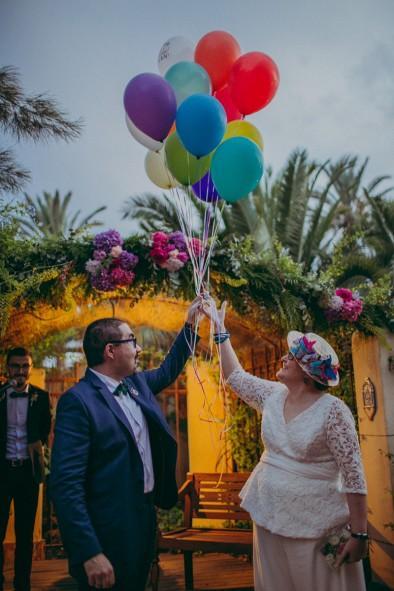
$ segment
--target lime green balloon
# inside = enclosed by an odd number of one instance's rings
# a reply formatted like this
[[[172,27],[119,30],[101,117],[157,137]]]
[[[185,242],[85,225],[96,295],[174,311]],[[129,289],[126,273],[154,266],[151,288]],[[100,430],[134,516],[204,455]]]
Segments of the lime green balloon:
[[[173,176],[183,185],[187,186],[193,184],[202,178],[207,172],[210,166],[211,156],[209,155],[199,158],[197,158],[188,152],[183,146],[176,132],[168,137],[165,143],[165,151],[167,167]]]
[[[243,120],[235,120],[228,123],[223,139],[224,141],[233,137],[245,137],[253,141],[263,150],[264,148],[263,138],[261,132],[251,123],[247,121]]]

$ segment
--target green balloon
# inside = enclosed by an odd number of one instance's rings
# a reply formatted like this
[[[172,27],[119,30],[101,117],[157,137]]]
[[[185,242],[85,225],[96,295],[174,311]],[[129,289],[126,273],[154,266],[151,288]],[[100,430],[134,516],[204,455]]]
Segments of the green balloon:
[[[167,167],[173,176],[183,185],[187,186],[193,184],[202,178],[207,172],[210,166],[211,155],[197,158],[188,152],[183,146],[176,132],[173,132],[167,139],[165,143],[165,151]]]

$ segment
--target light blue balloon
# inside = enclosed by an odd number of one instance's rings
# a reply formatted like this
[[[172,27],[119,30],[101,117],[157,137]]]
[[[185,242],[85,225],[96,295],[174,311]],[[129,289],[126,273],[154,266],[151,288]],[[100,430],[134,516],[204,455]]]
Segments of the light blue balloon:
[[[225,141],[218,147],[213,156],[211,166],[211,177],[215,187],[220,196],[227,202],[233,203],[246,196],[256,188],[262,177],[264,170],[262,151],[256,143],[244,137],[233,137]]]
[[[211,81],[209,76],[205,69],[197,63],[188,61],[182,61],[173,65],[165,74],[165,78],[172,87],[175,93],[178,107],[186,98],[194,94],[202,94],[211,95]]]
[[[216,98],[202,94],[194,94],[183,101],[177,110],[176,121],[176,126],[177,132],[182,143],[186,150],[198,158],[207,155],[217,147],[223,138],[226,129],[227,119],[225,111],[222,105]]]

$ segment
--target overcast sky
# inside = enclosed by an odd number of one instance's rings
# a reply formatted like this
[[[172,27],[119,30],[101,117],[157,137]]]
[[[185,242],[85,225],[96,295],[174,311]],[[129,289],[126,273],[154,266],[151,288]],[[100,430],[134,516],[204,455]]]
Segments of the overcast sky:
[[[291,0],[202,0],[195,2],[180,0],[39,0],[0,0],[0,53],[2,65],[12,65],[19,69],[25,91],[32,92],[47,92],[56,99],[71,118],[84,118],[84,129],[81,138],[73,143],[50,142],[46,145],[29,143],[17,144],[11,139],[1,143],[13,147],[20,162],[32,171],[32,180],[25,190],[33,195],[58,189],[64,194],[71,189],[74,195],[73,207],[87,213],[99,206],[108,205],[104,227],[116,227],[125,235],[133,229],[130,222],[121,221],[120,209],[127,196],[147,191],[160,192],[146,177],[144,169],[145,149],[132,138],[125,125],[122,99],[125,86],[132,77],[141,72],[157,72],[157,55],[163,43],[172,36],[183,35],[196,42],[207,32],[217,29],[228,31],[237,38],[243,52],[258,50],[269,54],[277,62],[282,78],[277,96],[267,108],[249,118],[263,133],[265,144],[265,160],[278,172],[293,149],[301,145],[316,159],[338,158],[347,153],[370,157],[367,177],[393,173],[394,137],[394,34],[394,0],[302,0],[298,2]]]

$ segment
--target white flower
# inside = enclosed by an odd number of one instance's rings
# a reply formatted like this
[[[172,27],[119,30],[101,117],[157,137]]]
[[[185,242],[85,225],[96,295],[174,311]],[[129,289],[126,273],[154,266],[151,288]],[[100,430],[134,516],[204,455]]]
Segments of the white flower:
[[[101,262],[97,260],[90,259],[86,262],[85,267],[86,271],[93,275],[96,275],[98,272],[101,265]]]
[[[340,543],[340,539],[339,538],[337,535],[333,535],[328,538],[328,543],[333,546],[335,546],[339,544]]]
[[[342,309],[344,301],[342,297],[337,295],[334,295],[330,300],[330,305],[329,303],[330,308],[337,311]]]
[[[118,258],[122,252],[123,248],[119,245],[112,247],[110,255],[115,258]]]
[[[170,272],[176,272],[184,266],[184,263],[176,258],[169,258],[166,262],[161,265],[162,267],[166,269]]]
[[[179,250],[177,249],[175,249],[173,250],[168,253],[169,255],[169,257],[174,258],[176,259],[179,253]]]

